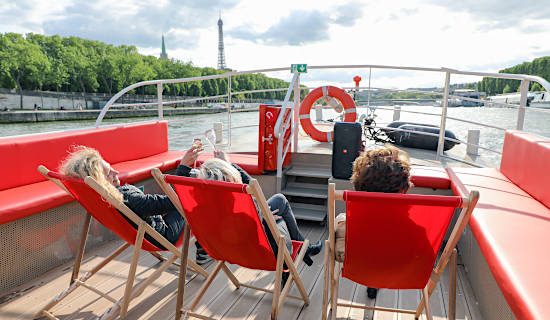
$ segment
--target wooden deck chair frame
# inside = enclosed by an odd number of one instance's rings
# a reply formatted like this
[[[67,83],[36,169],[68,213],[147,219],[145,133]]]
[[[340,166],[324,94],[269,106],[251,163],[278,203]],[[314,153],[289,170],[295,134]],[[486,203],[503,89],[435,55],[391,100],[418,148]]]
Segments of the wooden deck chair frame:
[[[308,239],[304,240],[303,244],[294,261],[293,260],[285,244],[285,238],[280,233],[277,227],[271,211],[259,183],[254,179],[252,179],[246,189],[247,193],[254,196],[260,208],[261,213],[266,221],[272,234],[278,243],[277,262],[276,267],[274,288],[271,290],[250,285],[240,282],[227,266],[224,261],[216,261],[216,265],[214,270],[210,275],[187,309],[183,305],[184,286],[180,283],[178,287],[178,294],[176,310],[176,319],[180,320],[182,315],[186,316],[191,316],[202,319],[214,319],[194,312],[194,310],[218,273],[221,269],[237,289],[244,287],[253,289],[273,294],[271,319],[276,319],[280,310],[282,307],[286,298],[290,298],[304,301],[305,305],[309,305],[310,300],[302,281],[299,275],[298,270],[302,262],[309,243]],[[185,216],[179,198],[176,193],[172,188],[165,180],[165,175],[161,173],[159,169],[152,169],[153,176],[181,213]],[[283,263],[286,263],[290,273],[287,282],[281,291],[281,283],[283,268]],[[295,282],[301,296],[296,296],[288,294],[291,288],[293,282]],[[185,261],[180,267],[180,281],[185,278],[186,268]],[[188,224],[186,224],[186,235],[188,238],[190,233]]]
[[[84,179],[85,183],[93,189],[125,216],[138,226],[137,234],[130,267],[123,297],[118,300],[86,283],[90,278],[131,245],[126,242],[93,268],[79,278],[79,274],[92,216],[87,212],[82,229],[78,250],[76,254],[69,287],[49,302],[34,318],[45,317],[52,319],[58,319],[50,310],[78,287],[85,288],[112,302],[113,306],[102,315],[101,319],[112,319],[119,315],[123,317],[127,314],[129,305],[132,299],[136,297],[150,284],[155,280],[171,265],[181,266],[176,260],[187,255],[189,245],[194,241],[187,236],[180,250],[149,225],[122,202],[114,198],[100,185],[93,178],[88,176]],[[145,233],[149,235],[173,254],[168,259],[156,251],[147,251],[156,258],[163,262],[150,276],[134,286],[137,266]],[[208,279],[209,273],[192,261],[185,261],[184,266]],[[48,175],[49,170],[43,166],[39,166],[38,171],[50,180],[70,194],[61,181]]]
[[[450,261],[450,271],[449,298],[448,318],[454,320],[456,308],[456,285],[457,253],[456,246],[464,230],[468,223],[474,208],[477,203],[479,196],[479,192],[474,190],[470,193],[468,197],[462,199],[461,211],[445,247],[433,271],[427,284],[422,290],[422,298],[416,310],[409,310],[375,307],[346,303],[338,303],[338,297],[339,279],[341,275],[342,263],[337,262],[335,258],[335,200],[344,200],[343,195],[344,190],[335,190],[335,183],[329,183],[329,239],[325,241],[325,262],[324,285],[322,311],[322,320],[327,319],[330,310],[332,310],[331,319],[336,319],[337,307],[339,306],[379,311],[386,311],[410,314],[414,314],[415,319],[419,319],[424,309],[428,320],[433,320],[429,299],[442,275],[445,268]]]

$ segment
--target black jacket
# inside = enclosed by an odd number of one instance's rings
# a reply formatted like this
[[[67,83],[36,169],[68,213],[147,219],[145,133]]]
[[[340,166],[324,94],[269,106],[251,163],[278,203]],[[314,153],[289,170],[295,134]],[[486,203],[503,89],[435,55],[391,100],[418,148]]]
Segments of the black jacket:
[[[177,210],[168,197],[168,196],[161,194],[146,194],[136,187],[129,184],[122,185],[117,188],[123,195],[126,204],[130,209],[144,220],[154,229],[162,235],[166,237],[166,223],[163,218],[164,214]],[[180,176],[189,176],[190,168],[183,165],[179,165],[176,174]],[[148,241],[160,248],[164,248],[160,244],[147,234],[144,236]],[[123,215],[126,220],[135,228],[138,228],[133,222]]]

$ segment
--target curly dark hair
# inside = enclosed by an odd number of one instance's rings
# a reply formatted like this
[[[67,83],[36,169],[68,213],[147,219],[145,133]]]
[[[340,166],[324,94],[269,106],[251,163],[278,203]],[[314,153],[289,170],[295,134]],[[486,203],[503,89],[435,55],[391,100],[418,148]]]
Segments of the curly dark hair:
[[[354,161],[353,168],[353,173],[351,179],[356,191],[380,192],[389,193],[398,193],[406,191],[411,186],[410,179],[410,166],[409,157],[407,153],[391,145],[385,145],[384,147],[368,150],[364,152]]]

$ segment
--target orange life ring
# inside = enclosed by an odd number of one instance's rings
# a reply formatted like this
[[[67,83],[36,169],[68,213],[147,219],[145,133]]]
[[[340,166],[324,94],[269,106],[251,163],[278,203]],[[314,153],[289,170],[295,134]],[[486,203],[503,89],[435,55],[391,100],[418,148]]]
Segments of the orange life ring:
[[[350,95],[348,94],[342,89],[332,86],[323,86],[315,89],[308,94],[302,102],[299,111],[300,123],[305,132],[315,140],[322,142],[332,142],[334,137],[334,132],[324,132],[315,128],[312,123],[310,117],[310,111],[313,103],[323,96],[329,96],[337,99],[343,104],[345,116],[344,118],[344,122],[356,122],[356,107],[354,102]]]

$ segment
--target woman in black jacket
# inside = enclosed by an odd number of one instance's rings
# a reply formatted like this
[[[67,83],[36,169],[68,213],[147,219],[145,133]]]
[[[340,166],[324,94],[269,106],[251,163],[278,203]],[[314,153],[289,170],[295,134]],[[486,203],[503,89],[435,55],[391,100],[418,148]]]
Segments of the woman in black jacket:
[[[133,185],[127,184],[121,186],[118,176],[119,172],[113,169],[110,164],[103,159],[97,150],[83,146],[78,146],[61,165],[61,171],[64,175],[80,178],[91,176],[101,185],[110,192],[112,196],[123,202],[134,212],[143,219],[170,242],[175,243],[180,237],[186,222],[167,196],[163,194],[146,194]],[[183,156],[175,174],[182,176],[189,176],[189,166],[193,164],[202,148],[201,146],[193,146]],[[200,265],[211,260],[204,249],[196,242],[197,251],[196,262]],[[146,234],[145,238],[158,247],[163,248],[155,239]],[[127,219],[135,227],[134,223]]]

